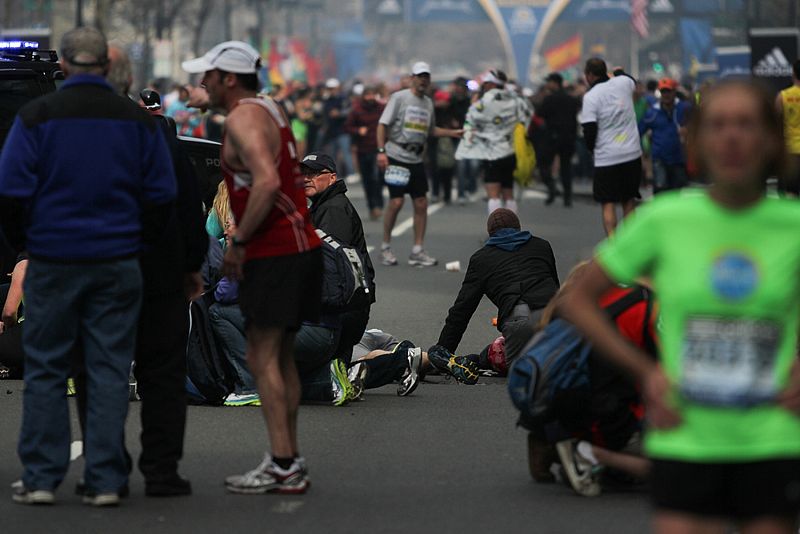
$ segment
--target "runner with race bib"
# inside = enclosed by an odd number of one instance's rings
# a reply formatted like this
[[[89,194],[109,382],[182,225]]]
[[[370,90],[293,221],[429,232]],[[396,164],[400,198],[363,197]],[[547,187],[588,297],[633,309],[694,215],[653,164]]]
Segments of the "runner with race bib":
[[[763,90],[745,82],[725,82],[712,89],[693,118],[691,138],[712,186],[707,190],[664,193],[626,219],[612,238],[600,245],[595,262],[562,303],[561,314],[582,329],[597,349],[633,374],[642,385],[650,428],[646,436],[646,452],[653,461],[652,486],[657,532],[727,532],[732,520],[741,532],[795,532],[800,502],[800,376],[797,360],[798,329],[800,314],[800,203],[765,195],[767,177],[780,172],[785,150],[780,119]],[[656,364],[621,338],[594,303],[613,282],[632,283],[640,277],[650,277],[660,301],[660,364]]]

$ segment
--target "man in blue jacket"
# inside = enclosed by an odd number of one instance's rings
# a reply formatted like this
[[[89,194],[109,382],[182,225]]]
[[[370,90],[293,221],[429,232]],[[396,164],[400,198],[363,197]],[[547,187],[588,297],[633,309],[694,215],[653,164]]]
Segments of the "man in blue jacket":
[[[681,138],[683,129],[687,125],[691,108],[689,103],[677,100],[676,96],[678,85],[676,81],[668,78],[659,81],[658,87],[661,96],[659,102],[647,111],[639,123],[639,131],[642,136],[652,131],[652,149],[654,192],[658,192],[685,187],[688,183],[688,178],[686,170],[686,161]]]
[[[68,405],[65,396],[66,382],[71,369],[73,348],[79,340],[86,368],[88,404],[85,440],[85,503],[98,506],[119,504],[119,494],[127,484],[128,470],[123,441],[124,425],[128,407],[128,375],[133,358],[142,293],[142,277],[138,259],[144,243],[159,233],[172,213],[177,184],[167,144],[153,119],[135,103],[116,94],[104,78],[108,70],[107,41],[97,29],[79,28],[66,33],[62,41],[62,67],[67,79],[59,91],[30,102],[19,110],[0,158],[0,224],[12,247],[27,249],[30,259],[24,286],[26,317],[23,340],[26,357],[23,419],[18,451],[24,470],[22,480],[13,486],[13,501],[24,504],[48,504],[54,502],[54,493],[69,468],[70,434]]]

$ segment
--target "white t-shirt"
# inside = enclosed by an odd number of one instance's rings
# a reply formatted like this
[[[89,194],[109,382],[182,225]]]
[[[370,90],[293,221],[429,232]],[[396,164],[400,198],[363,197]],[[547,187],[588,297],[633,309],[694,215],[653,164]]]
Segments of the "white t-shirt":
[[[598,83],[583,96],[583,104],[579,119],[581,124],[596,122],[599,127],[594,152],[595,167],[606,167],[628,162],[641,157],[640,139],[633,102],[633,95],[636,83],[628,76],[617,76],[606,82]]]

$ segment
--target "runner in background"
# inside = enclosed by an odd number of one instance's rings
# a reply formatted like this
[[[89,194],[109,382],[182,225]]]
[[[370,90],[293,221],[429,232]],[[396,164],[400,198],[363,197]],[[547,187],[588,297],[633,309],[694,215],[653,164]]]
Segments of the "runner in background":
[[[633,211],[640,196],[639,190],[642,174],[642,168],[640,138],[633,103],[633,96],[636,89],[635,80],[621,71],[611,79],[608,75],[606,63],[597,57],[587,60],[584,72],[591,89],[584,95],[583,106],[579,120],[582,125],[587,148],[594,153],[594,174],[593,193],[595,201],[602,205],[603,224],[607,235],[612,234],[618,223],[617,205],[622,206],[623,216],[627,216]]]
[[[428,136],[460,138],[462,130],[440,128],[435,126],[434,107],[431,98],[426,95],[431,83],[430,65],[418,61],[412,68],[411,87],[392,94],[380,119],[377,131],[378,166],[384,173],[384,179],[390,192],[390,201],[384,215],[384,234],[382,246],[382,264],[391,266],[399,263],[390,246],[393,229],[407,193],[414,203],[414,245],[408,260],[410,265],[424,267],[436,265],[438,261],[423,250],[424,237],[427,223],[428,193],[428,181],[423,160],[423,156]]]

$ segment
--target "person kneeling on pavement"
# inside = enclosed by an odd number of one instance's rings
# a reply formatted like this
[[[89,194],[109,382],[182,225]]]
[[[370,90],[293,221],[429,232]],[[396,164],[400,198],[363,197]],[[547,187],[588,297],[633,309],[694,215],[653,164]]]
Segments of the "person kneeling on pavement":
[[[369,318],[371,305],[375,302],[374,269],[367,249],[362,222],[355,208],[347,197],[347,184],[338,179],[335,162],[331,156],[321,152],[311,152],[301,161],[301,169],[305,182],[305,192],[310,204],[310,213],[314,227],[334,240],[323,239],[324,247],[334,242],[337,246],[349,247],[356,251],[362,264],[366,292],[364,298],[343,310],[331,314],[330,323],[338,326],[338,335],[332,355],[349,367],[349,380],[342,382],[346,388],[349,382],[357,385],[356,391],[349,392],[351,396],[359,397],[361,388],[372,389],[397,381],[402,383],[397,395],[404,396],[410,394],[417,386],[421,360],[420,355],[409,352],[408,348],[355,365],[351,365],[354,346],[362,340]],[[323,360],[308,352],[303,352],[301,357],[310,359],[313,367]],[[331,274],[326,263],[326,278]],[[298,359],[298,366],[305,366]],[[342,373],[332,373],[333,377]]]
[[[552,482],[555,478],[551,470],[552,464],[559,463],[566,480],[577,493],[584,496],[598,496],[602,485],[615,483],[629,484],[644,480],[649,476],[650,461],[642,455],[642,430],[645,411],[638,386],[624,373],[591,350],[588,356],[587,368],[589,386],[561,389],[553,395],[551,404],[545,415],[532,418],[523,412],[519,424],[529,430],[529,467],[532,477],[539,482]],[[637,285],[632,287],[614,287],[601,297],[600,304],[625,338],[656,358],[655,323],[655,299],[651,291],[643,286]],[[562,289],[544,311],[539,325],[542,333],[533,343],[532,347],[548,333],[545,329],[556,319],[555,311],[564,289],[571,287],[584,271],[588,263],[582,263],[573,270]]]
[[[506,368],[510,365],[533,334],[533,325],[540,315],[541,311],[558,291],[559,283],[554,254],[548,241],[534,236],[529,231],[522,231],[519,218],[510,209],[498,208],[488,216],[487,229],[490,237],[484,246],[472,255],[462,285],[455,302],[450,309],[436,346],[430,349],[431,363],[443,371],[477,376],[478,369],[493,369],[487,357],[489,351],[470,356],[448,356],[456,351],[471,318],[485,294],[498,308],[498,329],[504,336]]]

